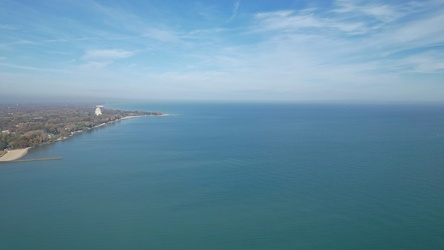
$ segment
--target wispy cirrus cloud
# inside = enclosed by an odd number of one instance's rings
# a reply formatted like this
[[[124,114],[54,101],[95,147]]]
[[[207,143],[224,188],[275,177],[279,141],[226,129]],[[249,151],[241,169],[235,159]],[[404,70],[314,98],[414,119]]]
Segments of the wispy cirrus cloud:
[[[87,60],[114,60],[126,58],[130,57],[134,55],[134,53],[135,52],[116,49],[106,49],[102,50],[88,50],[82,58],[82,59]]]
[[[407,12],[410,5],[395,6],[383,3],[372,3],[356,1],[346,0],[336,0],[335,3],[335,8],[330,11],[334,13],[347,14],[349,18],[352,17],[358,17],[358,18],[363,16],[370,17],[383,22],[389,22],[397,19],[404,15],[406,10]],[[403,11],[400,11],[399,8],[403,8]]]
[[[295,11],[289,10],[270,12],[265,12],[256,14],[255,17],[259,22],[261,29],[267,31],[301,32],[313,33],[313,29],[317,29],[332,30],[346,33],[347,34],[360,34],[365,32],[365,26],[360,22],[345,22],[329,18],[317,16],[313,10],[309,9],[302,11]]]
[[[100,49],[96,50],[87,50],[81,59],[86,62],[79,66],[83,69],[102,69],[114,63],[115,61],[125,59],[132,56],[136,53],[132,51],[121,50],[117,49]]]
[[[178,42],[180,39],[180,35],[176,32],[166,28],[160,28],[150,27],[140,31],[144,34],[142,36],[157,40],[163,42]]]
[[[81,65],[80,66],[81,69],[102,69],[106,67],[112,63],[112,61],[89,61]]]
[[[386,34],[385,41],[389,42],[395,45],[408,48],[415,47],[420,47],[429,46],[433,44],[440,44],[444,43],[444,28],[440,24],[444,23],[444,9],[435,13],[431,13],[421,19],[414,22],[410,22],[391,30],[390,34]]]
[[[320,65],[334,65],[338,67],[342,62],[344,67],[359,64],[369,65],[368,62],[380,62],[371,64],[372,72],[380,72],[387,71],[386,64],[392,62],[394,66],[387,69],[396,68],[402,63],[395,62],[409,58],[410,68],[416,72],[433,72],[442,68],[434,59],[425,59],[431,57],[434,53],[423,53],[423,50],[435,50],[431,47],[443,48],[438,44],[444,44],[444,30],[440,24],[444,22],[444,8],[435,8],[440,4],[434,0],[431,4],[420,5],[413,2],[401,5],[374,2],[370,4],[346,0],[338,0],[333,8],[326,10],[319,8],[309,8],[296,11],[292,10],[285,10],[259,13],[255,15],[258,31],[265,32],[270,35],[268,41],[288,50],[288,54],[301,55]],[[417,57],[411,56],[416,54],[421,55]]]
[[[431,51],[422,53],[410,55],[400,60],[395,61],[394,64],[399,70],[408,71],[406,72],[424,73],[428,74],[431,73],[444,72],[444,62],[442,58],[444,58],[444,52]]]
[[[228,19],[227,22],[231,22],[232,21],[236,18],[238,14],[238,10],[240,6],[240,1],[236,1],[233,6],[232,14],[231,15]]]

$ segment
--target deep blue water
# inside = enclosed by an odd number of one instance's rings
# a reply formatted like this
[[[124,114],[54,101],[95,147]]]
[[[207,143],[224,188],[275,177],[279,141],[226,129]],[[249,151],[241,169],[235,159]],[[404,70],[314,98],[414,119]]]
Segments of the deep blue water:
[[[290,104],[120,104],[113,108],[154,111],[176,114],[168,117],[146,117],[127,120],[77,136],[65,141],[33,149],[25,158],[62,156],[64,160],[54,161],[0,164],[0,249],[444,249],[444,105],[338,105]]]

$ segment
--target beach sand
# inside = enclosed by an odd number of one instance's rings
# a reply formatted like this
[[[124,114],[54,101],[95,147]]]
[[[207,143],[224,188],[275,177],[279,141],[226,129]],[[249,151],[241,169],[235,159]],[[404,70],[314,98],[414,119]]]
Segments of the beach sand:
[[[9,150],[6,154],[1,157],[0,158],[0,162],[4,162],[17,160],[26,155],[29,149],[30,148],[25,148],[23,149]]]
[[[131,119],[132,118],[145,117],[143,116],[124,116],[126,117],[123,117],[119,120]]]

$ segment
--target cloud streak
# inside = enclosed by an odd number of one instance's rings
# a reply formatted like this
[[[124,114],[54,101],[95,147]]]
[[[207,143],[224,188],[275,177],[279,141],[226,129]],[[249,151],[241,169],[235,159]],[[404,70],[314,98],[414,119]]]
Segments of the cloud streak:
[[[343,22],[328,18],[316,17],[315,14],[310,12],[310,10],[299,12],[288,10],[284,11],[280,11],[264,13],[259,13],[255,15],[256,19],[260,22],[262,29],[266,31],[298,32],[312,33],[313,32],[312,28],[325,30],[329,29],[335,31],[343,32],[347,34],[361,34],[365,31],[362,23]]]
[[[228,19],[227,22],[231,22],[232,21],[237,17],[239,8],[240,6],[240,1],[236,1],[233,6],[232,14],[231,15]]]
[[[134,52],[122,50],[114,49],[106,49],[102,50],[88,50],[82,58],[82,59],[87,60],[114,60],[126,58],[130,57],[134,55]]]

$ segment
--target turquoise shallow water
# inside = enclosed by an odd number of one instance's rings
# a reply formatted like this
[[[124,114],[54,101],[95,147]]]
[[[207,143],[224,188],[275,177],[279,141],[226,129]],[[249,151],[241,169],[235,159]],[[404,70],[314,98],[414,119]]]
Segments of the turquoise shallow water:
[[[422,105],[320,105],[286,104],[121,104],[114,108],[160,111],[177,115],[168,117],[146,117],[127,120],[77,136],[65,141],[31,150],[26,158],[62,156],[62,161],[32,162],[0,165],[0,249],[444,249],[444,106]]]

